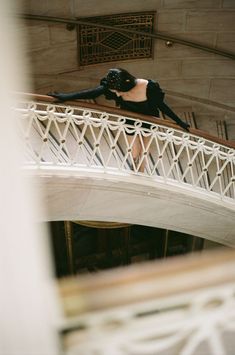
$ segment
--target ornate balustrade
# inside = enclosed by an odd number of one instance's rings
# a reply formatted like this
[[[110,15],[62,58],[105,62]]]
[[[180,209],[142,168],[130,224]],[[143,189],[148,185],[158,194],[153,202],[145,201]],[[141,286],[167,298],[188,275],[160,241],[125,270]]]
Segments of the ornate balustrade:
[[[204,353],[212,355],[232,354],[234,347],[234,296],[235,292],[234,279],[234,251],[226,253],[212,253],[211,256],[204,255],[171,260],[166,264],[159,262],[144,265],[134,265],[129,268],[81,277],[59,281],[59,290],[64,312],[58,327],[60,331],[64,354],[68,355],[83,354],[119,354],[148,355],[152,354],[187,355],[198,355]],[[25,167],[37,170],[63,170],[79,172],[86,171],[133,176],[167,184],[173,184],[186,189],[192,189],[234,204],[235,192],[235,146],[230,142],[226,142],[197,130],[191,129],[189,133],[183,131],[177,126],[167,121],[85,103],[56,104],[47,97],[33,97],[25,95],[15,109],[18,119],[25,156]],[[142,147],[142,154],[138,162],[134,161],[132,154],[133,143],[138,140]],[[142,126],[142,122],[150,124],[147,128]],[[145,166],[144,172],[141,167],[144,162]]]
[[[59,289],[64,311],[64,316],[60,328],[66,355],[88,354],[149,355],[155,354],[162,355],[227,355],[232,354],[234,350],[235,314],[234,251],[215,251],[194,256],[173,258],[165,262],[156,262],[132,265],[128,268],[122,268],[92,275],[66,279],[59,282]]]
[[[64,104],[56,104],[53,99],[46,96],[40,96],[24,95],[15,109],[19,118],[19,127],[24,138],[25,160],[25,166],[33,168],[51,167],[59,169],[67,168],[77,171],[86,169],[123,175],[130,174],[138,175],[167,184],[176,184],[181,187],[192,188],[202,192],[209,192],[222,199],[232,201],[235,197],[235,145],[231,142],[227,142],[208,135],[199,130],[191,129],[190,133],[182,131],[180,127],[166,120],[157,119],[153,117],[140,115],[115,109],[82,102],[72,102]],[[139,144],[142,152],[138,160],[133,159],[132,151],[134,144]],[[148,125],[143,127],[143,122]]]

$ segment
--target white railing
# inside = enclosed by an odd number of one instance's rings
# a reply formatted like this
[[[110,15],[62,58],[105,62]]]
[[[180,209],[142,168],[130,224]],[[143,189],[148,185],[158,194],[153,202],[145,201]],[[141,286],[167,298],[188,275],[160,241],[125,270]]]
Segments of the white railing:
[[[82,169],[90,169],[101,172],[139,175],[168,184],[173,183],[183,187],[189,187],[201,191],[214,193],[215,196],[232,201],[235,197],[235,152],[233,148],[199,136],[185,132],[176,126],[170,127],[163,125],[164,121],[148,118],[144,121],[124,115],[86,107],[86,104],[79,106],[72,106],[58,105],[51,103],[26,101],[22,100],[15,109],[18,114],[21,133],[24,138],[25,160],[25,166],[43,168],[43,167],[70,168],[78,171]],[[138,143],[142,152],[138,160],[134,159],[132,154],[133,146]],[[148,126],[142,126],[148,122]]]
[[[65,279],[59,284],[61,297],[64,308],[64,317],[60,327],[66,355],[86,354],[137,355],[199,355],[203,354],[212,355],[229,355],[234,353],[235,313],[234,252],[216,252],[210,253],[189,258],[174,258],[170,261],[163,263],[158,262],[132,266],[94,275],[82,276],[78,278]]]
[[[65,323],[66,334],[62,340],[66,345],[65,355],[75,355],[84,354],[89,355],[100,354],[123,355],[150,355],[154,354],[161,355],[199,355],[203,354],[210,355],[233,355],[234,347],[235,321],[234,300],[235,284],[214,288],[199,292],[193,292],[159,301],[154,301],[135,306],[130,306],[80,317],[75,321]]]

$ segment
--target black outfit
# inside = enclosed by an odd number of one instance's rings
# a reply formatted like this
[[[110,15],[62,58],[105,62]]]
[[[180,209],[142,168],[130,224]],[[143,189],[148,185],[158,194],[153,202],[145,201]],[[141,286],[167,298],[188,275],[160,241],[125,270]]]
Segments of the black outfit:
[[[77,99],[94,99],[102,95],[104,95],[107,100],[113,100],[116,102],[116,106],[120,107],[122,109],[146,115],[150,115],[159,117],[159,110],[175,121],[177,124],[188,131],[189,125],[181,120],[167,105],[164,101],[164,93],[160,87],[158,83],[152,80],[148,80],[146,91],[147,100],[139,102],[123,100],[122,97],[118,96],[113,92],[109,90],[107,80],[108,79],[104,78],[100,81],[100,85],[92,89],[82,90],[78,92],[70,93],[66,94],[60,93],[52,93],[48,95],[55,97],[60,101],[72,100]],[[133,121],[127,119],[127,123],[133,125]],[[142,127],[149,127],[149,124],[143,123]]]

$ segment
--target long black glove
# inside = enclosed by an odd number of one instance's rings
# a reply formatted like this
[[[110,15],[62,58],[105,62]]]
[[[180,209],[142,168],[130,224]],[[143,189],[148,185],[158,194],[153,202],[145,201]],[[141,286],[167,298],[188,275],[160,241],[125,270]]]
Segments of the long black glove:
[[[182,121],[170,108],[165,102],[162,102],[158,104],[159,109],[165,114],[172,119],[181,127],[188,132],[189,132],[190,125],[186,122]]]
[[[105,90],[104,86],[103,85],[99,85],[98,87],[90,89],[84,90],[78,91],[80,92],[65,93],[51,92],[46,95],[51,96],[62,102],[71,100],[80,99],[94,99],[103,94],[104,94]]]
[[[182,121],[176,124],[178,124],[178,125],[188,132],[190,132],[190,129],[189,131],[190,125],[186,122]]]

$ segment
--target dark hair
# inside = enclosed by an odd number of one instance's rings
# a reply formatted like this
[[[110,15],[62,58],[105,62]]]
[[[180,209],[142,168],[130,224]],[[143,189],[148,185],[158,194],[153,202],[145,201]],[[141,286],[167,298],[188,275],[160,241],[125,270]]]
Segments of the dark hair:
[[[126,92],[132,89],[136,84],[136,78],[127,71],[125,69],[119,68],[109,69],[107,76],[106,75],[107,85],[108,89],[115,90],[123,92]]]

